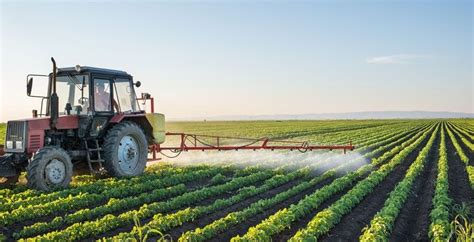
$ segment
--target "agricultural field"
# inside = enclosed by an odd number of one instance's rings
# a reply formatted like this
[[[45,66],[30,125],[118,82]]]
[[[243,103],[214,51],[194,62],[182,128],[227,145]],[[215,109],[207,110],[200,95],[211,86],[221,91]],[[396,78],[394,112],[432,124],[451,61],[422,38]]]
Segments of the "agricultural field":
[[[357,148],[344,155],[342,151],[284,152],[258,151],[252,152],[231,151],[211,153],[187,152],[173,159],[166,158],[147,167],[146,175],[125,179],[108,178],[98,179],[88,175],[76,175],[70,188],[46,193],[28,189],[22,180],[13,187],[0,189],[0,240],[89,241],[95,240],[116,241],[131,239],[142,241],[334,241],[434,241],[469,241],[473,239],[474,163],[474,119],[454,120],[372,120],[350,121],[276,121],[228,122],[176,122],[167,124],[167,130],[201,134],[248,137],[255,138],[265,136],[276,139],[295,140],[307,140],[314,144],[345,144],[352,142]]]

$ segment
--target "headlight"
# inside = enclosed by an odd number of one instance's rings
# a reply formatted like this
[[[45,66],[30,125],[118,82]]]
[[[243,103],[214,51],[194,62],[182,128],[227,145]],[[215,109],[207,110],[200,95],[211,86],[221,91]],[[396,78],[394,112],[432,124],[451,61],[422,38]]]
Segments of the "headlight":
[[[51,144],[52,139],[49,137],[45,137],[45,144],[47,145]]]
[[[23,149],[23,146],[22,141],[16,141],[16,149]]]
[[[9,149],[13,149],[13,141],[7,141],[6,144],[6,148]]]

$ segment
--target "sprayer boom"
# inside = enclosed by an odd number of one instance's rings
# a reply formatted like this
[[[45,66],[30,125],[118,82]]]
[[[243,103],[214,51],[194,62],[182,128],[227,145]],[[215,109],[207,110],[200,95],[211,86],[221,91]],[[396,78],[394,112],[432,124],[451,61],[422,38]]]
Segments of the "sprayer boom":
[[[265,137],[256,139],[237,137],[203,135],[180,133],[174,133],[168,132],[166,134],[167,138],[178,140],[179,145],[171,146],[163,146],[156,144],[149,147],[155,159],[157,151],[170,158],[173,158],[177,156],[183,151],[204,151],[215,150],[220,151],[237,150],[288,150],[296,150],[303,152],[317,150],[343,150],[345,154],[347,150],[353,150],[355,147],[350,143],[347,145],[312,145],[307,142],[282,140],[273,140]],[[162,151],[168,151],[173,153],[171,157],[167,155]]]

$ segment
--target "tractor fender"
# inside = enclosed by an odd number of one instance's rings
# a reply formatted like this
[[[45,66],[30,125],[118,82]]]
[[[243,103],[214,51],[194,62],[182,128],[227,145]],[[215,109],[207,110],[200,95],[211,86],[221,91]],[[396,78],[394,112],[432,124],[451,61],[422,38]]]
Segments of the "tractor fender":
[[[139,114],[118,114],[112,117],[109,122],[111,124],[115,124],[120,123],[124,121],[131,121],[137,124],[144,130],[145,134],[149,140],[149,143],[160,144],[165,141],[165,118],[164,114],[156,113],[141,113]]]

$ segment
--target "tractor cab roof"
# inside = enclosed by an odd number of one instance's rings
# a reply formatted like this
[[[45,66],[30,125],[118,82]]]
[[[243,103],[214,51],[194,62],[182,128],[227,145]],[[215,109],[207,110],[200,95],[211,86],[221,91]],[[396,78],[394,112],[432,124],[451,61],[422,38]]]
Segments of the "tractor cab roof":
[[[87,73],[97,74],[101,74],[117,76],[131,76],[131,75],[124,71],[103,68],[84,66],[77,66],[75,67],[70,67],[58,68],[58,76],[59,74],[68,72],[72,74]]]

